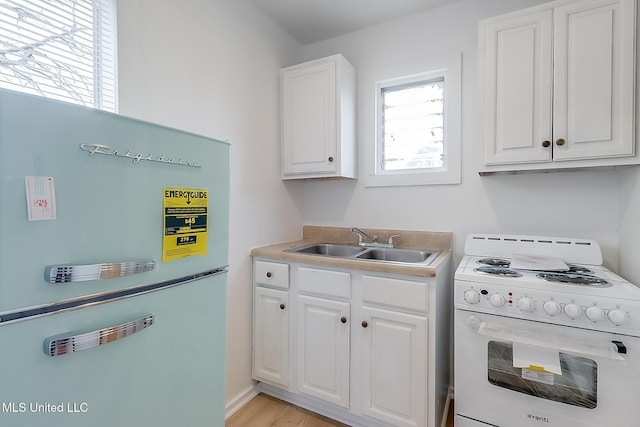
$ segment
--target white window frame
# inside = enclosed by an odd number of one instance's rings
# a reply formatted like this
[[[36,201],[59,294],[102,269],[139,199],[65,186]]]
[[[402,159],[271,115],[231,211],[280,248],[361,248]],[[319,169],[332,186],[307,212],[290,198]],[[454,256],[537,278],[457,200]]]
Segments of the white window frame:
[[[370,187],[451,184],[459,184],[461,180],[461,155],[460,151],[461,131],[461,53],[455,53],[420,61],[372,71],[364,79],[366,112],[364,122],[365,186]],[[444,78],[444,152],[447,166],[440,168],[411,169],[390,171],[382,170],[380,164],[382,144],[381,125],[382,116],[381,97],[383,88]]]

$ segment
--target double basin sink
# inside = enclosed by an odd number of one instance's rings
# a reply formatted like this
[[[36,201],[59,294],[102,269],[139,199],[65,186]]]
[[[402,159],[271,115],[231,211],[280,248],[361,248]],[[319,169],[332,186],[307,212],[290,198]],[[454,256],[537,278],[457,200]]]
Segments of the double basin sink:
[[[438,255],[439,251],[427,251],[410,249],[379,247],[367,247],[344,244],[320,243],[316,243],[286,250],[297,253],[333,257],[354,259],[372,261],[381,261],[399,263],[418,264],[429,265]]]

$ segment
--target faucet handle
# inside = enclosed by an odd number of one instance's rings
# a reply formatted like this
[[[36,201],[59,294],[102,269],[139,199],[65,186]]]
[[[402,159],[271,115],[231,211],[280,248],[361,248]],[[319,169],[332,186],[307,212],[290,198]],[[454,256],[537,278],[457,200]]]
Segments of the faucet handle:
[[[360,245],[364,244],[363,236],[360,231],[357,227],[351,227],[350,232],[356,234],[358,238],[358,245]]]
[[[388,244],[392,246],[392,248],[394,244],[393,242],[394,238],[399,237],[401,236],[399,234],[395,234],[395,235],[390,236],[388,240]]]

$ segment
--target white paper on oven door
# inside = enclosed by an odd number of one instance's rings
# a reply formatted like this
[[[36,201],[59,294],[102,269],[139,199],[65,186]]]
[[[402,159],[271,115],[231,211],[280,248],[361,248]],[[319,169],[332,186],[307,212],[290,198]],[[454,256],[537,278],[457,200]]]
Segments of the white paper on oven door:
[[[25,181],[27,204],[28,221],[56,220],[56,203],[53,177],[41,176],[25,176]]]
[[[516,342],[513,342],[513,367],[527,369],[533,371],[544,372],[562,376],[562,372],[560,364],[559,350],[530,345]]]

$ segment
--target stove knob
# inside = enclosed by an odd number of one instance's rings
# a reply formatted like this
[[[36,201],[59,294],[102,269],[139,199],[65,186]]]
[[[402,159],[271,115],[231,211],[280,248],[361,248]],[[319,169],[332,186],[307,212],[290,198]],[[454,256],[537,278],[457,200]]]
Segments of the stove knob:
[[[490,296],[490,303],[495,307],[502,307],[505,303],[505,299],[502,295],[498,294],[494,294]]]
[[[578,318],[582,314],[582,310],[581,307],[576,304],[572,303],[565,305],[564,310],[565,314],[572,319],[574,319]]]
[[[619,326],[627,322],[628,318],[628,317],[627,313],[622,310],[618,309],[615,309],[608,312],[608,318],[614,325]]]
[[[523,298],[519,300],[517,304],[519,309],[523,311],[529,312],[533,312],[534,308],[534,303],[531,299],[527,298]]]
[[[464,300],[470,304],[475,304],[479,302],[480,302],[480,294],[475,290],[467,290],[464,294]]]
[[[590,320],[593,322],[598,322],[604,319],[605,315],[604,311],[600,308],[596,306],[589,306],[585,311],[585,316]]]
[[[546,313],[552,316],[556,316],[562,312],[562,308],[560,304],[554,301],[548,301],[544,303],[543,308]]]

